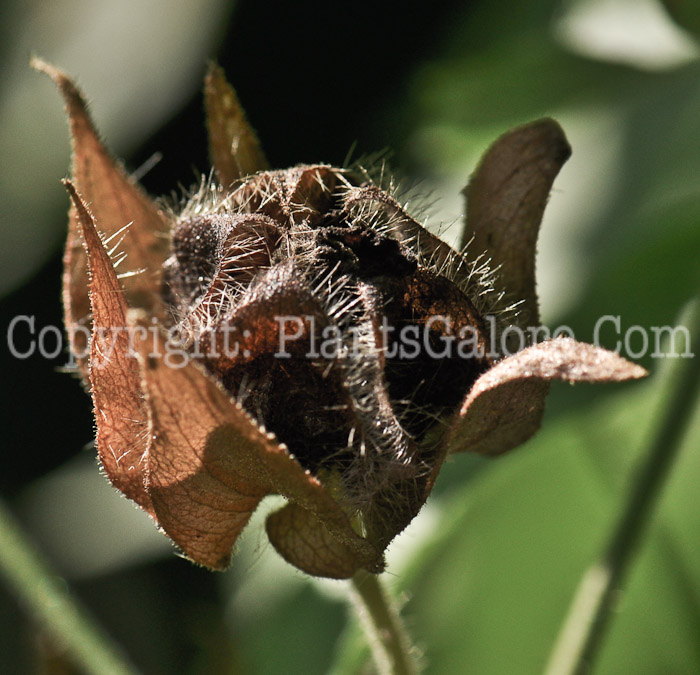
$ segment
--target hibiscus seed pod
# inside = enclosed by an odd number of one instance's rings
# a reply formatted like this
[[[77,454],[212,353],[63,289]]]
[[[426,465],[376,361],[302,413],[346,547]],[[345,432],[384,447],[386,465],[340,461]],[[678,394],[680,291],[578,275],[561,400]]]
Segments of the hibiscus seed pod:
[[[66,184],[72,201],[64,274],[65,324],[95,408],[98,457],[112,484],[147,511],[191,560],[214,569],[226,568],[235,541],[260,501],[268,494],[284,495],[289,504],[267,518],[267,535],[282,557],[309,574],[346,579],[362,568],[377,573],[384,569],[383,550],[422,508],[448,452],[471,451],[494,456],[518,446],[538,429],[550,380],[617,381],[643,376],[645,371],[610,352],[566,338],[520,346],[515,354],[501,337],[539,322],[533,260],[538,229],[551,184],[570,151],[562,131],[552,119],[539,121],[504,134],[486,154],[468,187],[467,249],[455,251],[410,216],[382,167],[307,165],[272,171],[233,91],[218,67],[212,65],[205,82],[205,105],[215,180],[205,178],[182,207],[167,209],[145,195],[104,148],[90,120],[82,94],[64,73],[36,59],[34,66],[50,75],[65,98],[73,143],[73,177]],[[89,351],[83,337],[86,326],[92,330]]]

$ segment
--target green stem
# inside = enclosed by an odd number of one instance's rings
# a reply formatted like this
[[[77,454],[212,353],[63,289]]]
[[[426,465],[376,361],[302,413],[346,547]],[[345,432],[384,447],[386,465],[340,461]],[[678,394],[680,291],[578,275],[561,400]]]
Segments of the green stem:
[[[353,604],[369,642],[379,675],[415,675],[418,671],[415,655],[416,649],[412,648],[410,640],[397,608],[392,602],[380,584],[378,576],[359,570],[351,580]]]
[[[584,574],[555,645],[545,675],[582,675],[589,672],[602,644],[615,600],[621,590],[626,573],[653,513],[653,509],[680,448],[684,433],[692,415],[700,383],[700,299],[696,299],[690,306],[685,324],[691,336],[690,351],[695,357],[680,359],[674,366],[670,379],[671,390],[656,434],[629,494],[626,504],[601,556]]]
[[[4,576],[9,586],[16,594],[24,606],[42,622],[61,646],[65,648],[75,663],[90,675],[137,675],[137,671],[121,655],[118,648],[68,592],[60,578],[47,566],[29,542],[7,507],[0,501],[0,575]]]

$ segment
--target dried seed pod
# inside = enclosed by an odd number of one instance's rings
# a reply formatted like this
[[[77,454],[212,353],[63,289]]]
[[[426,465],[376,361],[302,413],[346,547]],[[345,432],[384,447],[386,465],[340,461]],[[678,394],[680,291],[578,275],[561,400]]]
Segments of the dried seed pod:
[[[359,568],[380,573],[387,544],[415,517],[428,496],[447,452],[468,450],[493,456],[521,444],[538,429],[550,380],[616,381],[644,376],[643,369],[597,347],[559,338],[509,355],[507,343],[494,351],[504,327],[524,328],[538,321],[533,264],[537,232],[551,184],[570,151],[560,127],[548,119],[506,133],[487,153],[468,188],[467,237],[473,239],[469,251],[457,252],[422,227],[386,188],[361,167],[337,168],[319,164],[269,171],[262,150],[220,68],[210,68],[205,89],[211,155],[218,183],[206,181],[181,209],[169,213],[155,205],[108,156],[91,123],[81,94],[66,75],[42,62],[33,64],[53,78],[66,100],[74,146],[74,177],[67,185],[72,200],[64,282],[67,328],[76,351],[81,348],[73,326],[92,321],[91,355],[81,365],[94,399],[99,459],[113,484],[147,511],[190,559],[217,570],[228,565],[232,546],[260,501],[268,494],[282,494],[290,503],[267,519],[267,535],[283,557],[309,574],[339,578],[351,577]],[[520,313],[499,314],[500,297],[520,305]],[[485,256],[499,266],[497,276],[482,263]],[[116,274],[125,253],[130,275]],[[163,232],[170,231],[168,252],[163,245]]]

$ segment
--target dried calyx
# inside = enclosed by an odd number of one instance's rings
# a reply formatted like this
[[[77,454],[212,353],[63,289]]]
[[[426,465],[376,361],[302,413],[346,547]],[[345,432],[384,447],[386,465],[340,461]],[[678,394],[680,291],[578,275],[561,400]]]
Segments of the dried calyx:
[[[300,166],[285,170],[269,171],[260,146],[220,68],[211,68],[204,85],[210,148],[217,181],[207,181],[177,214],[157,206],[125,174],[104,149],[88,117],[82,95],[62,72],[41,62],[34,63],[56,81],[67,103],[74,148],[71,211],[64,280],[66,323],[76,353],[86,347],[76,326],[92,326],[90,352],[80,362],[95,404],[99,458],[113,485],[144,508],[192,560],[216,569],[227,566],[233,544],[260,501],[268,494],[283,494],[289,504],[267,518],[267,531],[273,545],[288,561],[310,574],[343,578],[361,568],[381,572],[385,547],[421,510],[447,453],[465,450],[497,455],[522,443],[538,429],[550,380],[611,381],[643,376],[643,370],[606,351],[569,340],[555,340],[509,353],[489,350],[505,327],[525,328],[538,323],[533,263],[537,232],[551,184],[570,151],[558,124],[546,119],[507,133],[490,149],[469,185],[466,236],[473,246],[459,254],[422,227],[397,200],[394,191],[360,167]],[[188,357],[175,366],[160,356],[172,345],[165,332]],[[119,279],[109,245],[127,255],[121,262]],[[518,304],[518,313],[502,313],[509,302]],[[156,326],[155,337],[145,340],[145,329]],[[171,231],[169,250],[164,244],[163,231]],[[482,263],[490,257],[498,277]]]

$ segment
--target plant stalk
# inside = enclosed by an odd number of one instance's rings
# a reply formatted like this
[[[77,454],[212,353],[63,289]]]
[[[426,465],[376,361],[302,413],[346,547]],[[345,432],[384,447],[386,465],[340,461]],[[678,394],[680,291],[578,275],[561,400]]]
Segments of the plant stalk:
[[[351,580],[351,596],[362,627],[368,639],[374,660],[379,675],[417,675],[416,649],[412,645],[397,608],[383,588],[377,575],[359,570]]]
[[[694,357],[677,359],[670,377],[670,390],[658,428],[617,523],[601,556],[586,572],[581,580],[549,660],[545,675],[583,675],[590,672],[604,639],[616,598],[623,587],[624,579],[651,518],[660,493],[681,446],[684,433],[692,416],[700,385],[700,297],[691,303],[684,322],[690,333],[690,350]]]
[[[65,649],[70,658],[88,675],[139,675],[137,671],[129,664],[111,639],[70,594],[62,580],[40,557],[5,504],[0,501],[0,576],[4,576],[8,585],[22,603],[47,629],[60,646]]]

